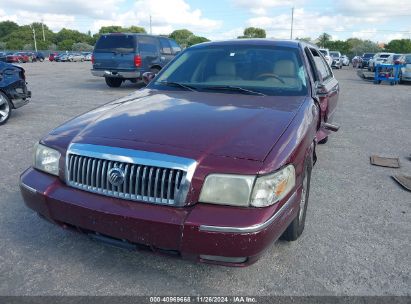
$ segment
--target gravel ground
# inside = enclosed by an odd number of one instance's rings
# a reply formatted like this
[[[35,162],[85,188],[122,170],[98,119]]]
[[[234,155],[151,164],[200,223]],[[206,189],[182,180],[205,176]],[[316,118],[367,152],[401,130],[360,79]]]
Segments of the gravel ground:
[[[411,161],[407,158],[411,153],[411,85],[391,86],[385,84],[377,85],[360,79],[350,67],[334,72],[341,85],[341,94],[335,121],[342,126],[340,131],[331,137],[328,143],[318,148],[318,161],[313,171],[310,199],[305,232],[298,241],[290,243],[280,241],[272,245],[260,261],[247,268],[231,268],[198,264],[178,259],[158,256],[150,253],[125,251],[94,242],[85,236],[64,230],[41,219],[24,205],[18,186],[19,174],[32,163],[33,144],[51,129],[72,117],[116,98],[129,94],[140,86],[130,83],[118,89],[108,89],[103,79],[92,77],[89,71],[90,63],[43,63],[23,64],[27,71],[27,77],[33,96],[31,103],[16,111],[6,125],[0,127],[0,209],[0,295],[233,295],[410,295],[411,251],[411,194],[400,187],[390,178],[390,174],[401,173],[411,175]],[[400,157],[401,169],[393,169],[371,166],[368,157],[373,154]]]

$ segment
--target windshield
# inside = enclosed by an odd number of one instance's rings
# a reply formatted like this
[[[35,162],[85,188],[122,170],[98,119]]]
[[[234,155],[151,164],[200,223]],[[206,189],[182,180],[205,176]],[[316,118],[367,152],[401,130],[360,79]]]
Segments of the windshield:
[[[340,57],[340,53],[336,52],[330,52],[330,55],[335,58],[339,58]]]
[[[292,48],[271,46],[270,47],[256,46],[228,45],[217,46],[203,48],[189,48],[174,60],[159,76],[153,85],[159,89],[168,89],[183,90],[189,88],[193,90],[211,92],[232,93],[228,90],[220,90],[229,88],[236,93],[258,93],[266,95],[307,95],[306,73],[297,49]]]
[[[94,52],[99,53],[104,52],[125,53],[129,53],[134,52],[135,48],[135,40],[133,35],[124,35],[105,35],[101,36],[96,45]]]
[[[374,56],[376,54],[372,53],[366,53],[362,56],[365,58],[370,58]]]
[[[406,55],[405,58],[405,63],[407,64],[411,64],[411,53],[410,55]]]
[[[387,58],[391,55],[389,54],[384,54],[379,56],[381,57],[379,58]]]

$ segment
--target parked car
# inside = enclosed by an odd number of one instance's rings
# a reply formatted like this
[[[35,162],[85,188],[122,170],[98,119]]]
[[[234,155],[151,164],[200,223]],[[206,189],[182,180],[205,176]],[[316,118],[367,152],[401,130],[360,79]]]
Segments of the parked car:
[[[40,140],[36,147],[34,164],[21,175],[20,187],[25,203],[42,216],[54,223],[86,233],[96,240],[131,249],[142,247],[161,253],[188,258],[203,262],[240,266],[251,264],[280,236],[289,241],[296,240],[304,230],[310,187],[312,167],[315,163],[317,142],[325,138],[336,127],[328,123],[333,118],[339,94],[339,85],[326,61],[315,46],[300,41],[240,40],[204,43],[186,49],[159,73],[146,72],[144,78],[151,81],[147,87],[119,100],[114,101],[65,123]]]
[[[91,61],[92,59],[92,53],[89,53],[85,54],[85,61]]]
[[[330,51],[330,55],[332,59],[332,62],[331,67],[335,67],[336,68],[341,69],[343,65],[341,55],[341,53],[337,51]]]
[[[332,58],[330,54],[329,49],[321,49],[320,47],[319,51],[322,53],[330,67],[331,67],[332,63]]]
[[[26,54],[22,53],[11,53],[13,54],[8,54],[6,57],[6,62],[11,63],[25,63],[29,61],[29,57]]]
[[[401,84],[403,82],[410,82],[411,80],[411,54],[403,54],[398,60],[398,61],[405,66],[401,67],[399,75],[400,80]]]
[[[67,53],[62,53],[55,57],[55,61],[58,62],[68,62],[69,60],[69,54]]]
[[[389,56],[393,55],[395,53],[388,53],[378,52],[380,53],[376,53],[369,61],[368,68],[369,71],[374,71],[376,65],[379,64],[385,63]]]
[[[134,82],[141,80],[143,72],[152,71],[157,73],[177,54],[181,51],[180,46],[173,40],[168,38],[143,34],[132,34],[116,33],[110,34],[102,35],[97,42],[93,53],[94,59],[92,62],[92,75],[105,78],[106,84],[110,87],[120,87],[123,81],[128,80]]]
[[[21,107],[28,103],[29,99],[31,96],[31,92],[27,90],[25,75],[25,70],[21,67],[4,62],[0,62],[0,125],[6,123],[10,116],[13,110]]]
[[[60,54],[56,52],[52,52],[54,53],[50,53],[49,57],[49,61],[55,61],[55,58]]]
[[[84,56],[82,54],[78,53],[70,53],[72,54],[68,54],[68,61],[73,62],[80,62],[78,61],[83,62],[84,60]]]
[[[349,58],[347,57],[349,56],[343,55],[342,54],[341,58],[343,66],[349,66],[350,62]]]
[[[36,52],[34,53],[35,55],[35,60],[38,61],[43,62],[45,59],[45,57],[43,53],[41,52]]]
[[[392,54],[386,59],[385,63],[390,64],[404,64],[401,62],[401,58],[403,54]]]
[[[374,53],[364,53],[361,57],[361,61],[360,59],[361,64],[361,68],[368,68],[369,64],[369,60],[376,54]]]

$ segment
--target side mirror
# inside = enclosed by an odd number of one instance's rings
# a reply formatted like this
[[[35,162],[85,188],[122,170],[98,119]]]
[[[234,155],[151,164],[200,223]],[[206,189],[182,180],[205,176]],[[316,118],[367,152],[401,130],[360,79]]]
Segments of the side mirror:
[[[323,95],[327,93],[326,88],[324,84],[320,82],[316,82],[315,85],[315,91],[316,95]]]
[[[143,78],[143,83],[144,81],[145,85],[147,85],[155,78],[156,74],[152,72],[144,72],[142,78]]]

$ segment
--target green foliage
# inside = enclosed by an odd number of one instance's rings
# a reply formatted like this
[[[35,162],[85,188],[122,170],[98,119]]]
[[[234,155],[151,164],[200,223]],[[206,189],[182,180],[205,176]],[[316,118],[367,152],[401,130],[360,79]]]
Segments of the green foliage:
[[[266,38],[266,33],[264,29],[252,27],[249,27],[245,29],[243,33],[243,36],[239,36],[238,38]]]
[[[0,22],[0,40],[1,40],[6,36],[12,32],[18,29],[20,27],[15,22],[9,21],[2,21],[4,22]]]
[[[396,40],[392,40],[386,45],[385,49],[390,52],[397,53],[401,53],[405,54],[406,53],[411,53],[411,39],[394,39]]]
[[[192,32],[186,29],[180,29],[172,32],[168,37],[173,39],[183,48],[184,48],[200,43],[209,41],[207,38],[199,36],[194,35]]]
[[[194,34],[190,31],[186,29],[180,29],[172,32],[169,36],[171,38],[175,40],[178,44],[184,48],[188,46],[189,46],[189,40],[191,36],[194,36]]]
[[[128,28],[123,27],[114,25],[110,26],[104,26],[100,28],[99,33],[99,34],[103,34],[120,32],[139,33],[146,33],[146,30],[142,27],[135,26],[131,26]]]
[[[198,36],[192,35],[194,36],[189,37],[188,42],[188,46],[190,46],[201,43],[210,41],[210,40],[204,37]]]
[[[71,51],[74,43],[76,42],[72,39],[66,39],[58,43],[58,49],[62,51]]]
[[[77,43],[74,43],[72,46],[72,50],[75,51],[93,51],[93,46],[89,44],[81,42]]]
[[[327,34],[328,33],[324,33],[322,34],[317,38],[318,44],[321,47],[325,48],[327,43],[331,40],[331,35]]]

